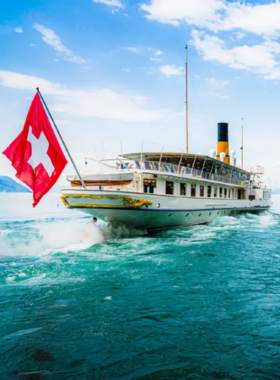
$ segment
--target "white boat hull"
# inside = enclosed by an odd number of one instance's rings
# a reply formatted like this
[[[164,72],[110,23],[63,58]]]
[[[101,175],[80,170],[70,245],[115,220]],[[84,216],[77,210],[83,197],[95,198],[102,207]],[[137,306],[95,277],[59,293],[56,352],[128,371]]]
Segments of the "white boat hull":
[[[62,193],[62,199],[67,207],[77,209],[110,223],[121,223],[136,228],[144,228],[149,230],[208,223],[218,217],[224,216],[235,215],[246,212],[257,212],[269,209],[270,205],[270,200],[245,200],[214,198],[203,198],[199,199],[190,197],[175,196],[121,192],[103,191],[84,191],[64,190]],[[134,202],[128,202],[127,199],[132,199]]]

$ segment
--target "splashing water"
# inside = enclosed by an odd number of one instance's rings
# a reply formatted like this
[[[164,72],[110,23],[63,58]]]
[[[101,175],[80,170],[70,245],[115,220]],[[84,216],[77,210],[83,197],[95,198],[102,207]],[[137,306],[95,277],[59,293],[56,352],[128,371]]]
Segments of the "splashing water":
[[[108,227],[99,220],[96,226],[84,214],[64,209],[58,202],[58,195],[50,194],[34,211],[30,206],[30,195],[0,194],[0,283],[1,339],[0,378],[7,379],[175,379],[279,379],[279,338],[280,218],[280,196],[274,196],[273,213],[246,214],[235,217],[222,217],[206,225],[149,233],[120,226]]]

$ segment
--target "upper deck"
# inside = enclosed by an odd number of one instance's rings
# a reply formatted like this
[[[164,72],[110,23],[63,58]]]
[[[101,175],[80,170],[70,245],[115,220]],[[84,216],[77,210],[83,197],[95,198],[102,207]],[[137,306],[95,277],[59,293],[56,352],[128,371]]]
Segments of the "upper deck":
[[[163,153],[156,152],[154,153],[135,153],[122,155],[121,158],[124,160],[134,161],[134,169],[146,172],[157,172],[163,175],[170,175],[186,177],[194,177],[211,181],[240,186],[249,186],[251,173],[235,166],[224,163],[208,156],[197,154]],[[127,168],[129,169],[129,164]]]

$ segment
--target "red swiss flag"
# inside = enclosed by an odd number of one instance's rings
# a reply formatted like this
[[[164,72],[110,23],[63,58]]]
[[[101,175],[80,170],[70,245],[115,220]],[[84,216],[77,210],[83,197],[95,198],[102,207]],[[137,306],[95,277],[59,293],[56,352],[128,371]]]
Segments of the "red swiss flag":
[[[24,126],[23,130],[20,134],[9,146],[3,153],[12,163],[12,165],[17,171],[16,177],[33,190],[33,198],[34,200],[33,207],[35,207],[41,199],[52,187],[57,181],[67,163],[66,159],[56,137],[39,96],[38,92],[34,98],[30,107]]]

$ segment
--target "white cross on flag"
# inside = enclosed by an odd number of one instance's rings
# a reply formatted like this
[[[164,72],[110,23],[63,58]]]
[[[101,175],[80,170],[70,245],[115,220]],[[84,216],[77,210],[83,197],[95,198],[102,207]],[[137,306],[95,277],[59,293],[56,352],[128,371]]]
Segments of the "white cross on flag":
[[[20,134],[9,146],[3,153],[12,162],[12,166],[17,170],[16,178],[17,177],[33,190],[34,208],[40,200],[51,188],[55,184],[66,165],[67,161],[59,144],[46,113],[38,93],[37,93],[33,100],[26,119],[23,130]]]

